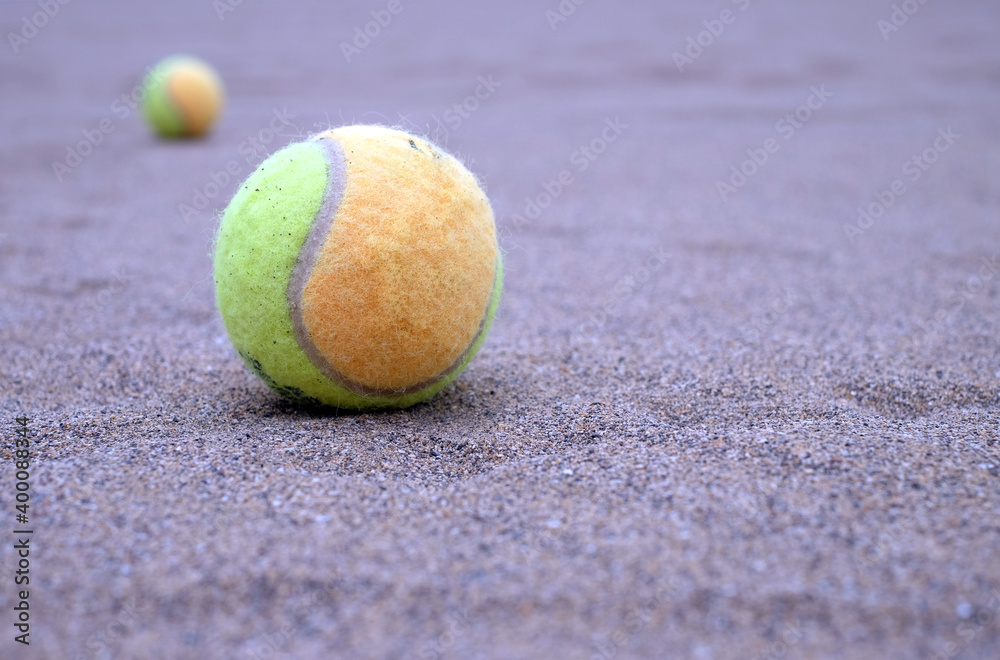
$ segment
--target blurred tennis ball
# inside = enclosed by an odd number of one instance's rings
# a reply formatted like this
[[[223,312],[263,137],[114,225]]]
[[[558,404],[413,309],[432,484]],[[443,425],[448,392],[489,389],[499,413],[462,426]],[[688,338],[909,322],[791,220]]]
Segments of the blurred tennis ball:
[[[220,77],[210,65],[195,57],[183,55],[173,55],[162,60],[150,70],[143,83],[145,90],[142,105],[143,112],[151,128],[160,136],[166,138],[195,138],[204,135],[214,124],[223,106],[224,94]]]

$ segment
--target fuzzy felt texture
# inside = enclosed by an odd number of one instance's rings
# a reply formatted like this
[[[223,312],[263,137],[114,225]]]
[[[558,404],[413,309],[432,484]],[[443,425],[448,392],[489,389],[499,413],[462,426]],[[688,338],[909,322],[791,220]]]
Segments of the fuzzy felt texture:
[[[350,127],[325,133],[310,141],[291,145],[267,159],[239,190],[224,214],[217,239],[215,272],[218,305],[233,344],[248,366],[278,393],[301,402],[353,409],[404,407],[430,397],[456,378],[480,348],[497,309],[502,287],[502,267],[491,208],[473,176],[456,160],[418,138],[382,127]]]
[[[302,293],[302,316],[311,340],[323,357],[359,391],[370,393],[404,393],[418,391],[444,377],[463,363],[462,359],[483,328],[496,281],[498,251],[493,214],[487,198],[470,172],[460,162],[421,139],[403,132],[376,126],[350,126],[322,133],[316,140],[340,142],[346,162],[346,188],[328,235]]]
[[[186,56],[172,56],[161,61],[147,77],[144,84],[146,93],[143,99],[143,112],[148,122],[160,136],[172,138],[201,136],[210,129],[221,111],[223,100],[222,86],[219,77],[210,66],[198,59]]]
[[[295,336],[286,297],[291,272],[324,198],[327,181],[327,162],[324,154],[316,143],[297,143],[283,149],[264,161],[237,192],[223,215],[216,241],[215,278],[217,304],[233,345],[248,366],[279,394],[302,401],[320,397],[328,382],[303,352]]]

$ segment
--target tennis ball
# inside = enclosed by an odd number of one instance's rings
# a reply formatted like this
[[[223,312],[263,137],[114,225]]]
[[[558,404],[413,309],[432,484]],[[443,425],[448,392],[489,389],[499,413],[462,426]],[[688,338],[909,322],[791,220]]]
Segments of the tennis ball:
[[[216,239],[214,267],[217,303],[232,343],[245,363],[275,392],[301,403],[356,410],[405,407],[433,396],[462,372],[482,345],[497,309],[502,286],[502,265],[492,208],[475,178],[457,159],[420,137],[380,126],[350,126],[330,130],[282,149],[263,162],[236,193],[223,215]]]
[[[143,112],[148,122],[157,134],[165,138],[200,137],[212,127],[223,106],[223,88],[219,77],[212,67],[197,58],[181,55],[166,57],[150,70],[144,81]]]

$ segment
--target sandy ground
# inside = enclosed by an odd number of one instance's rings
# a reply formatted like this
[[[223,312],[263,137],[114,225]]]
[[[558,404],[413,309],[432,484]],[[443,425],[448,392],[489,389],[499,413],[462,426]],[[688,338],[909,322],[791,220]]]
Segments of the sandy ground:
[[[584,2],[537,2],[263,3],[69,2],[42,21],[36,2],[0,2],[0,342],[0,570],[0,658],[69,658],[1000,658],[1000,296],[1000,41],[1000,6],[989,0],[908,2],[895,16],[891,2]],[[287,143],[333,124],[390,123],[428,134],[462,157],[487,185],[502,231],[508,275],[503,307],[483,352],[457,383],[430,403],[392,414],[338,415],[302,411],[277,399],[237,360],[214,309],[210,253],[218,211],[262,158]],[[216,64],[229,88],[226,117],[204,142],[166,143],[153,139],[127,100],[147,65],[172,52],[192,52]],[[16,643],[15,455],[16,417],[25,416],[30,437],[30,648]],[[348,59],[341,46],[390,5],[398,12]]]

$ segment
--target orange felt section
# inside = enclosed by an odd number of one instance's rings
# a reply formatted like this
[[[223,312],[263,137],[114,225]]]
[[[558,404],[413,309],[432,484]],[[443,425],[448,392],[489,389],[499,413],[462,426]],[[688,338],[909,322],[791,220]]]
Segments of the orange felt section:
[[[302,295],[302,317],[312,341],[331,365],[347,379],[382,392],[402,391],[445,375],[472,343],[486,315],[494,287],[498,250],[493,214],[488,201],[472,174],[459,161],[419,138],[397,130],[373,126],[351,126],[325,132],[315,139],[338,139],[344,152],[347,178],[343,198]]]
[[[222,94],[220,84],[212,71],[195,63],[186,63],[170,73],[168,84],[169,97],[183,119],[184,135],[199,136],[205,133],[213,124],[221,109],[222,103]]]

